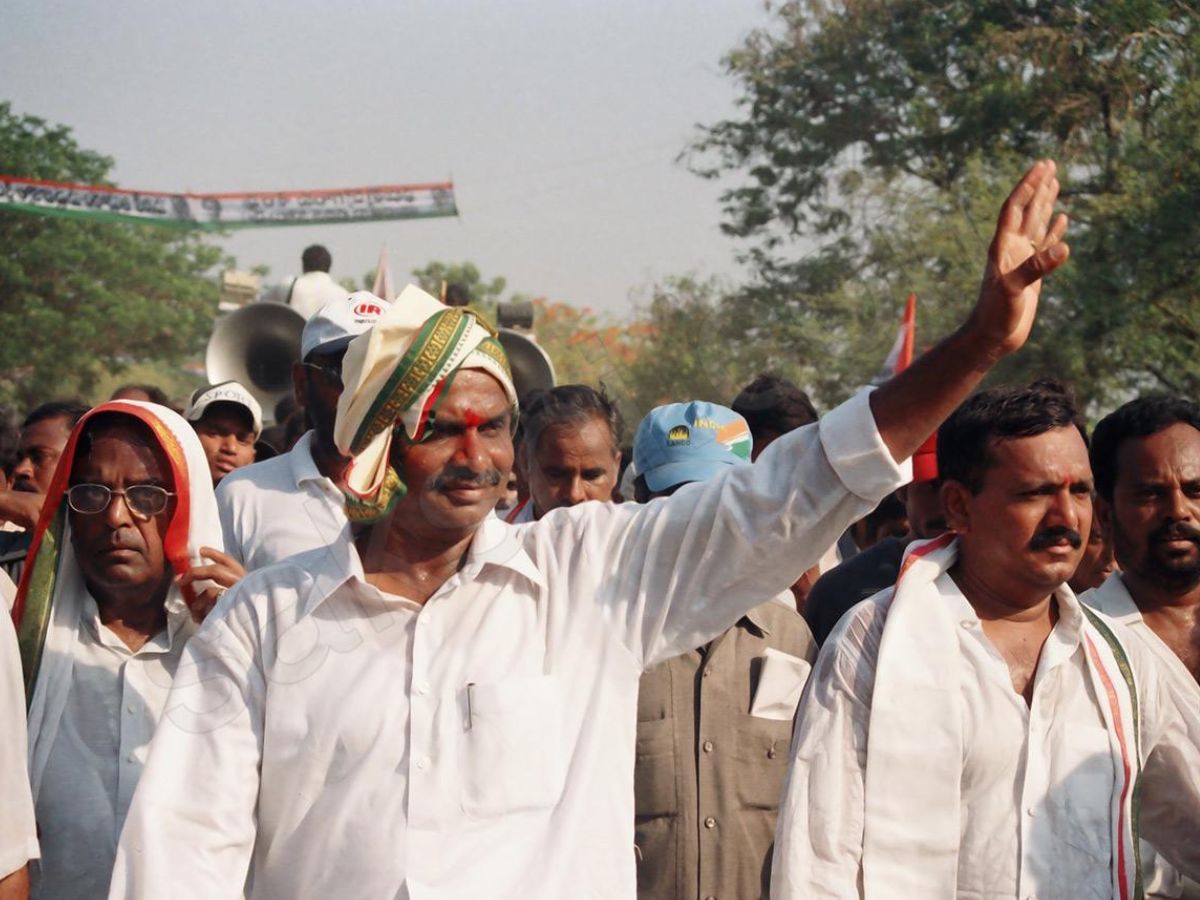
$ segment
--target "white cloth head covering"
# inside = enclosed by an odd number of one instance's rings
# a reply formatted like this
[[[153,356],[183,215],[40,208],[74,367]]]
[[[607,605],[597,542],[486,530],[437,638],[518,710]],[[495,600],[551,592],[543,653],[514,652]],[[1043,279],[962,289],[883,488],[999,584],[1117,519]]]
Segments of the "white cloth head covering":
[[[353,458],[346,474],[347,512],[352,521],[369,521],[385,514],[406,489],[388,460],[394,434],[407,443],[419,443],[425,436],[439,403],[456,372],[464,368],[482,369],[501,383],[516,415],[517,398],[507,358],[493,331],[468,309],[446,306],[419,288],[409,284],[373,328],[352,340],[341,367],[344,389],[339,401],[334,436],[339,451]]]
[[[165,547],[169,563],[176,571],[207,562],[198,555],[202,545],[223,550],[223,540],[206,455],[191,425],[178,414],[160,405],[135,401],[112,401],[93,408],[76,426],[57,470],[35,534],[34,543],[24,569],[18,606],[22,608],[36,590],[50,588],[50,610],[29,710],[29,755],[31,787],[36,800],[44,770],[56,735],[71,684],[79,624],[88,592],[72,546],[65,493],[79,435],[90,419],[102,413],[126,413],[148,425],[171,461],[175,479],[176,517],[187,508],[186,545],[174,559],[170,547]],[[172,581],[165,603],[169,615],[189,615],[180,589]],[[22,655],[27,655],[27,636],[22,630]],[[56,557],[39,566],[39,554]]]

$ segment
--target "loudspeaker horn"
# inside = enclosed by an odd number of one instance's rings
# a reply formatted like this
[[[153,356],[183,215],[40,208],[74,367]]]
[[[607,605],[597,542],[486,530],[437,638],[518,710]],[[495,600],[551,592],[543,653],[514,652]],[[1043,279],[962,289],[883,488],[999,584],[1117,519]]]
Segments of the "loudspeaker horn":
[[[265,418],[272,419],[275,406],[282,398],[292,393],[291,367],[300,359],[301,334],[306,320],[300,313],[283,303],[264,301],[251,303],[218,319],[208,342],[205,357],[206,375],[211,384],[235,379],[251,392],[263,407]]]
[[[547,390],[555,386],[555,375],[552,362],[543,348],[527,334],[508,328],[499,328],[498,333],[498,340],[506,352],[518,397],[523,402],[527,394],[534,390]]]

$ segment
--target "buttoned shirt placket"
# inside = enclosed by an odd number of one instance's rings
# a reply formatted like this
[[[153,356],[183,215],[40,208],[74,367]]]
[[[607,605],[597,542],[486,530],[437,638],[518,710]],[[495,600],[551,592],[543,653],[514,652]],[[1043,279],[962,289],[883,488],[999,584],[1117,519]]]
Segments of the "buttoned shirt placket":
[[[1025,727],[1024,733],[1021,771],[1017,773],[1020,803],[1020,856],[1018,869],[1017,896],[1022,900],[1038,900],[1031,887],[1037,880],[1030,869],[1031,853],[1035,839],[1032,834],[1041,804],[1049,793],[1051,775],[1048,764],[1052,751],[1049,742],[1053,725],[1056,670],[1068,661],[1079,648],[1080,634],[1078,627],[1071,628],[1065,617],[1059,619],[1044,644],[1034,676],[1032,701],[1028,706],[1023,697],[1013,690],[1010,671],[1006,662],[984,632],[980,620],[972,615],[963,619],[961,624],[971,637],[982,645],[995,664],[987,672],[1005,687],[1004,695],[1021,717]]]

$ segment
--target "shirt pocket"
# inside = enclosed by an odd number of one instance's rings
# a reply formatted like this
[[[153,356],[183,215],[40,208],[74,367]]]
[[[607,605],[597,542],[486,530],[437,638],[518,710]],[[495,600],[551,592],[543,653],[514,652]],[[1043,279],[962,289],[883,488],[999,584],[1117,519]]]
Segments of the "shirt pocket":
[[[635,812],[638,821],[665,816],[676,816],[679,806],[676,782],[675,724],[673,719],[659,719],[651,721],[639,721],[637,727],[635,762]]]
[[[1056,805],[1062,810],[1066,826],[1063,830],[1062,839],[1070,845],[1107,864],[1112,852],[1111,809],[1115,780],[1115,771],[1109,733],[1106,728],[1072,726],[1064,739],[1058,769],[1060,773],[1054,791]]]
[[[770,720],[745,715],[741,720],[735,742],[738,764],[735,775],[738,799],[743,809],[777,810],[779,804],[790,756],[789,752],[792,730],[792,720]]]
[[[557,676],[539,675],[514,677],[496,682],[471,684],[465,688],[466,726],[461,747],[460,759],[463,776],[463,809],[466,814],[479,818],[491,818],[511,813],[553,808],[560,798],[565,778],[565,751],[562,745],[562,687]]]

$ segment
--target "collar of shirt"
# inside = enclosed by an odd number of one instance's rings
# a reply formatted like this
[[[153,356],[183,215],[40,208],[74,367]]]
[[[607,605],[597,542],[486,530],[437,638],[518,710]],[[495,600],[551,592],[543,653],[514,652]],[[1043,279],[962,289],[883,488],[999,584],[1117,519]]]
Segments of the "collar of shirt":
[[[755,608],[747,612],[737,624],[742,627],[750,627],[757,632],[757,636],[764,637],[771,635],[771,630],[768,622],[762,611],[757,606]]]
[[[315,431],[309,430],[302,435],[287,454],[295,484],[299,490],[306,482],[333,482],[320,471],[316,464],[312,449],[315,438]]]
[[[543,575],[526,551],[514,528],[495,516],[487,516],[477,529],[460,571],[447,582],[468,582],[480,574],[486,567],[497,566],[522,576],[540,589],[545,589],[546,583]],[[336,591],[351,580],[366,583],[364,570],[356,549],[350,541],[346,541],[319,556],[320,562],[312,569],[313,587],[301,600],[300,617],[308,616],[325,602]]]
[[[1085,593],[1083,597],[1090,605],[1127,627],[1144,626],[1144,621],[1140,611],[1124,583],[1119,572],[1113,572],[1099,587]]]
[[[133,651],[102,623],[96,601],[89,593],[85,598],[81,618],[84,626],[92,639],[99,644],[128,656],[151,655],[165,654],[170,652],[181,629],[191,621],[190,612],[178,591],[172,589],[165,604],[167,615],[167,627],[153,635],[139,650]]]
[[[1067,585],[1063,584],[1054,593],[1058,606],[1058,619],[1046,641],[1039,667],[1048,670],[1066,661],[1081,647],[1084,619],[1079,601]],[[955,605],[955,612],[962,626],[983,635],[981,620],[961,590],[947,572],[936,581],[943,596]]]

